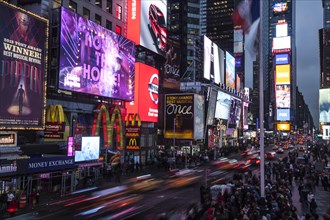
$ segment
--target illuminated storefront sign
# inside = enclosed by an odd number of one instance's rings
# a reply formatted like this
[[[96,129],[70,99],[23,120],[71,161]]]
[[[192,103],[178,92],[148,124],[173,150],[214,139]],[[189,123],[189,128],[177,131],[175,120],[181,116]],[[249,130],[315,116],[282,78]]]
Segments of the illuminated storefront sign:
[[[17,146],[17,132],[13,131],[1,131],[0,134],[0,147],[3,146]]]

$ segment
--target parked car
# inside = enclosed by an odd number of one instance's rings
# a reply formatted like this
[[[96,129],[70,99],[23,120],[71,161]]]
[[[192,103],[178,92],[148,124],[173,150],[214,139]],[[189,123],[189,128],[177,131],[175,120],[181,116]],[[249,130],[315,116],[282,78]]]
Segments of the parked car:
[[[150,29],[153,33],[155,37],[156,41],[156,45],[158,49],[163,50],[161,51],[166,52],[166,38],[167,40],[166,23],[165,18],[163,13],[156,5],[152,4],[151,4],[149,8],[149,25]]]

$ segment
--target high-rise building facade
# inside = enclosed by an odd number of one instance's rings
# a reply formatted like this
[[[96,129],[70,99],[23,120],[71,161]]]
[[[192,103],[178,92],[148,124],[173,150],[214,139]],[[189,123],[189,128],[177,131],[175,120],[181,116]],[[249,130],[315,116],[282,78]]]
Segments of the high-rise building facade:
[[[320,59],[320,79],[319,102],[319,107],[320,115],[319,113],[320,131],[324,140],[330,140],[330,81],[330,0],[322,0],[323,12],[323,28],[319,30],[319,37]]]
[[[296,125],[296,89],[297,79],[296,66],[295,25],[295,1],[290,0],[286,1],[273,0],[269,2],[268,9],[269,20],[268,27],[268,52],[267,61],[268,65],[266,69],[267,72],[265,82],[265,91],[269,91],[269,94],[266,94],[265,99],[265,106],[272,108],[272,116],[268,115],[270,120],[268,120],[268,129],[280,131],[289,131],[295,129]],[[272,123],[276,127],[271,128]]]

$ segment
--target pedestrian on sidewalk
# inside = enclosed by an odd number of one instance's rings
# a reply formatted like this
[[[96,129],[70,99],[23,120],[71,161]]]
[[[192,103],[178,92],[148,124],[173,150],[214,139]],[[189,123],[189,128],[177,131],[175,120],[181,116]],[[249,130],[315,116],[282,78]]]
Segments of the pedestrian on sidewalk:
[[[316,212],[317,207],[318,207],[316,202],[314,198],[313,198],[310,203],[310,212],[313,216]]]

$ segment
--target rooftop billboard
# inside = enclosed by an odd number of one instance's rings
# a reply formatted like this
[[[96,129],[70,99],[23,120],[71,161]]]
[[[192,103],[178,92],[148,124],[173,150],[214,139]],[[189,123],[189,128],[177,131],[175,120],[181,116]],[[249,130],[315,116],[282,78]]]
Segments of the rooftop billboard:
[[[45,123],[44,110],[46,101],[45,92],[46,88],[45,79],[47,71],[47,67],[46,62],[47,58],[48,30],[48,21],[45,19],[15,6],[10,5],[4,2],[0,2],[0,12],[2,17],[0,20],[0,39],[1,43],[0,50],[0,66],[1,70],[0,77],[0,129],[43,129]]]
[[[63,7],[61,9],[60,63],[59,82],[58,84],[60,89],[106,97],[130,101],[134,100],[135,44],[129,40],[67,9]]]
[[[167,6],[166,1],[160,0],[153,0],[143,1],[130,0],[128,3],[128,12],[127,33],[127,37],[133,41],[138,45],[140,45],[152,51],[164,56],[166,52],[167,34]]]

